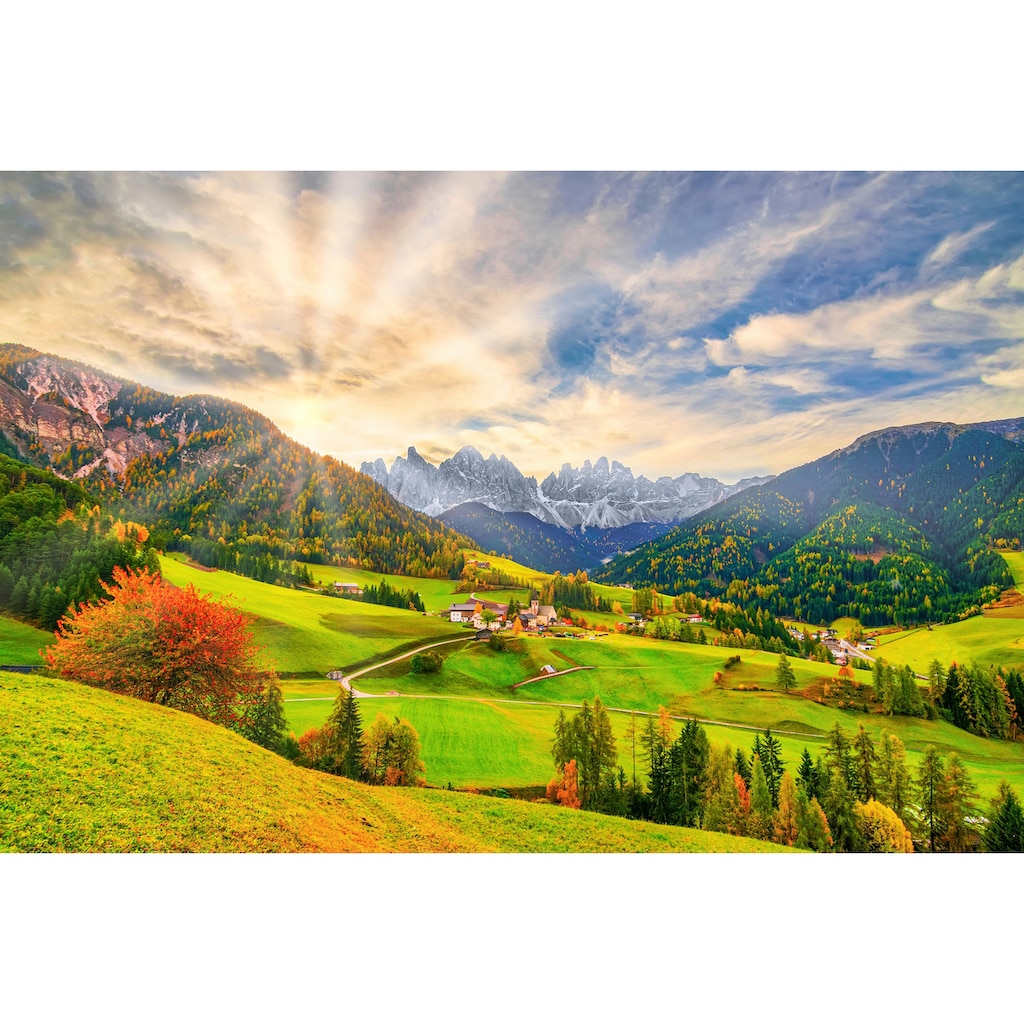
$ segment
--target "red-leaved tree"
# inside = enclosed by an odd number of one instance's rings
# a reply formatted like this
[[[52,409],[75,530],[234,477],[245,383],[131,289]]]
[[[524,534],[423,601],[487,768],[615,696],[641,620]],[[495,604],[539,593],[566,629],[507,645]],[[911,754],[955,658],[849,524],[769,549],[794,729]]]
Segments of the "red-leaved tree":
[[[184,711],[248,734],[266,714],[267,701],[281,701],[275,673],[264,660],[250,630],[251,618],[241,611],[198,593],[193,585],[178,589],[147,570],[128,572],[115,567],[112,584],[102,584],[109,599],[97,604],[81,606],[58,624],[56,643],[46,650],[46,663],[64,677]]]

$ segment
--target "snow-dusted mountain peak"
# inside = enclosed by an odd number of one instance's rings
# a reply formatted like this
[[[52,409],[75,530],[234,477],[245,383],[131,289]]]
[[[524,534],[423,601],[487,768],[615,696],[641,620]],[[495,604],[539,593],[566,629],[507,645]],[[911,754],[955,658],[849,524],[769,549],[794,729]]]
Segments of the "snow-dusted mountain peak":
[[[642,476],[636,477],[623,463],[602,456],[592,463],[588,458],[579,469],[564,462],[557,474],[551,472],[539,486],[534,477],[525,477],[507,457],[493,453],[486,457],[469,444],[436,466],[426,461],[410,446],[406,457],[396,458],[389,473],[383,460],[363,464],[361,470],[380,482],[391,494],[414,509],[437,516],[461,504],[477,502],[499,512],[526,512],[543,521],[568,530],[621,527],[634,523],[671,523],[686,519],[734,493],[764,480],[745,481],[731,486],[688,472],[676,478],[664,476],[653,482]]]

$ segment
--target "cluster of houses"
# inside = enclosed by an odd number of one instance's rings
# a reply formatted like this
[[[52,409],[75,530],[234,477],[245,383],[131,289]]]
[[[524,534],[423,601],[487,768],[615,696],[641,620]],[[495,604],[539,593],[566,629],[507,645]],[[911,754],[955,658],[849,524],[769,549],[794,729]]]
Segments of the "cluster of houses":
[[[873,649],[875,645],[874,638],[867,638],[858,644],[853,644],[846,640],[839,639],[837,630],[830,628],[823,628],[809,634],[811,639],[819,641],[829,652],[836,664],[846,665],[851,657],[859,657],[864,651]],[[796,640],[800,641],[804,639],[805,633],[793,626],[789,626],[788,632]]]
[[[559,622],[555,609],[549,605],[540,605],[536,593],[531,595],[530,608],[521,610],[510,617],[508,613],[509,605],[477,598],[464,602],[451,604],[447,611],[451,622],[474,625],[479,631],[493,626],[499,629],[506,628],[514,629],[518,620],[519,630],[534,632],[545,629]]]

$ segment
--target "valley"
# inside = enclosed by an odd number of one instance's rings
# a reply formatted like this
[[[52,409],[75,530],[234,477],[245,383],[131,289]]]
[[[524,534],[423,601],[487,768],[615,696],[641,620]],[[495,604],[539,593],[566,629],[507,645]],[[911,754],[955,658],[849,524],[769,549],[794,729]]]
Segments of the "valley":
[[[0,665],[41,668],[56,625],[107,594],[119,572],[149,573],[172,593],[241,609],[276,681],[265,693],[275,732],[258,754],[281,762],[266,775],[280,793],[319,767],[321,797],[302,796],[301,826],[255,827],[250,839],[239,824],[206,839],[202,812],[186,833],[141,830],[134,841],[153,849],[656,849],[645,824],[667,828],[671,848],[732,849],[727,840],[774,839],[789,847],[860,849],[850,814],[874,798],[873,772],[898,773],[887,794],[904,816],[897,848],[926,842],[908,786],[938,760],[969,774],[971,821],[1010,787],[1024,791],[1018,724],[1024,717],[1024,555],[1021,551],[1022,420],[889,428],[776,477],[743,480],[732,488],[689,474],[650,482],[605,459],[535,482],[504,459],[467,449],[435,468],[413,450],[393,467],[366,466],[376,480],[295,444],[253,411],[210,397],[175,398],[16,346],[0,351]],[[352,813],[371,821],[361,788],[326,760],[347,690],[351,680],[364,730],[399,727],[415,739],[422,795],[372,796],[397,830],[356,841]],[[127,797],[112,795],[114,818],[91,827],[68,803],[69,825],[50,846],[21,803],[40,790],[1,790],[8,848],[136,848],[120,820]],[[0,683],[11,758],[27,735],[18,702],[62,701],[90,717],[93,692],[29,671]],[[497,801],[514,825],[486,840],[450,827],[464,800]],[[580,729],[600,730],[600,776],[583,761],[582,797],[575,796],[577,756],[553,756]],[[532,813],[579,817],[579,836],[516,845],[516,829],[547,830]],[[835,664],[823,630],[874,638],[873,659]],[[797,774],[809,838],[781,823],[780,782]],[[595,841],[579,807],[605,811],[609,838]],[[149,729],[128,705],[104,705],[124,720],[115,729]],[[97,737],[54,725],[67,744],[97,748]],[[76,774],[71,786],[87,806],[106,803]],[[226,765],[249,756],[238,746],[210,756]],[[748,834],[747,808],[756,791],[763,809]],[[18,755],[17,787],[39,765]],[[953,828],[950,849],[976,848],[980,833],[968,842]],[[722,838],[683,836],[700,823]],[[321,837],[308,815],[331,825]],[[221,806],[226,821],[246,812]],[[126,755],[98,743],[119,764]],[[239,799],[254,785],[239,778]]]

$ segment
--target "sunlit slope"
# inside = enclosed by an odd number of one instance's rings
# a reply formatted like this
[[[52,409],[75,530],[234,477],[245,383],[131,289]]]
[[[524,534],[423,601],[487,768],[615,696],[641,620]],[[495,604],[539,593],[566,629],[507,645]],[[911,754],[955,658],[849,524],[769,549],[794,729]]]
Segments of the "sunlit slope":
[[[777,851],[781,848],[749,840],[526,803],[439,791],[375,788],[301,769],[223,729],[178,712],[60,680],[0,672],[0,851],[201,851],[212,852],[279,851],[726,852]]]
[[[210,594],[219,599],[230,599],[247,612],[258,617],[253,629],[258,642],[266,646],[280,672],[324,674],[330,670],[352,666],[373,656],[385,654],[419,640],[455,638],[466,634],[460,627],[438,617],[265,584],[229,572],[201,570],[173,558],[160,557],[161,572],[168,581],[180,587],[192,582],[200,592]]]

